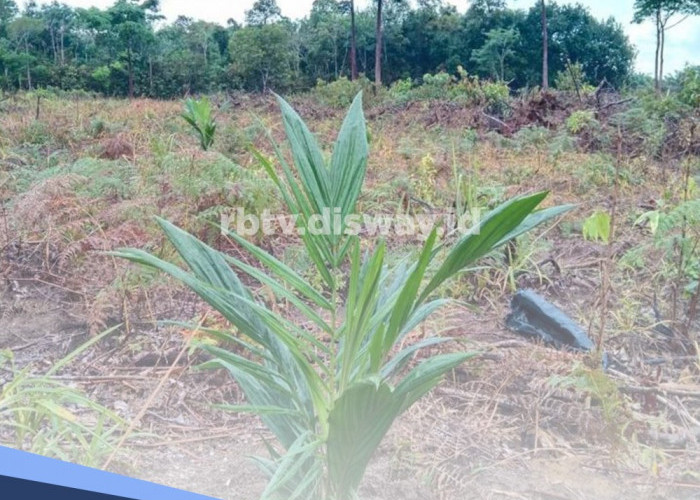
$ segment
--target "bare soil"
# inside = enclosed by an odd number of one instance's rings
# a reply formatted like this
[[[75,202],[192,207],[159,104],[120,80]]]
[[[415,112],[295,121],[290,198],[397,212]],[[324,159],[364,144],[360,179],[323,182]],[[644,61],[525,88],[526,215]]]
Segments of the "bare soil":
[[[568,220],[568,237],[562,227],[550,232],[525,270],[513,278],[519,288],[534,288],[583,325],[595,327],[597,312],[606,307],[610,313],[605,347],[612,361],[606,376],[616,387],[607,393],[580,374],[596,373],[597,363],[588,356],[559,351],[525,340],[506,330],[503,321],[508,309],[509,291],[501,262],[447,292],[478,304],[478,310],[447,309],[413,334],[412,340],[435,334],[455,337],[463,348],[481,352],[397,421],[370,465],[361,494],[362,500],[425,499],[700,499],[700,362],[685,343],[659,328],[667,313],[674,284],[661,277],[662,256],[648,258],[636,269],[615,268],[613,293],[606,304],[600,304],[602,245],[583,241],[578,224],[596,209],[612,207],[610,160],[575,151],[556,157],[531,144],[521,151],[484,144],[477,152],[466,146],[453,157],[467,127],[482,127],[480,135],[492,135],[483,115],[464,107],[426,103],[368,112],[373,149],[361,208],[394,210],[403,189],[428,181],[430,190],[451,192],[453,161],[465,166],[482,186],[502,189],[504,197],[535,190],[551,190],[549,204],[578,203]],[[121,281],[132,276],[123,261],[118,266],[96,252],[131,246],[162,249],[163,237],[150,226],[154,212],[188,228],[200,212],[221,202],[215,197],[175,190],[176,175],[165,176],[161,156],[192,159],[188,168],[211,164],[220,153],[199,153],[186,129],[175,130],[181,109],[178,102],[138,100],[84,102],[85,122],[100,117],[116,129],[98,140],[81,133],[72,104],[59,103],[44,113],[47,130],[76,136],[39,149],[35,159],[24,144],[25,112],[4,115],[5,131],[20,158],[4,157],[2,168],[10,172],[39,169],[53,153],[65,156],[64,165],[92,156],[116,159],[109,174],[129,168],[145,173],[142,182],[158,188],[146,196],[121,199],[120,191],[78,196],[74,185],[93,181],[62,174],[2,195],[0,226],[0,349],[12,349],[19,366],[41,373],[101,329],[122,323],[120,330],[82,354],[56,376],[131,421],[146,407],[143,418],[109,470],[223,499],[256,499],[265,488],[265,479],[248,457],[264,453],[263,439],[270,437],[257,418],[216,410],[215,403],[243,403],[240,391],[225,372],[194,370],[202,358],[189,351],[172,367],[184,344],[183,329],[162,324],[161,320],[196,321],[208,312],[197,299],[171,282],[151,281],[143,291],[138,283],[122,295]],[[681,183],[679,164],[632,156],[625,162],[625,181],[617,199],[620,221],[612,248],[616,265],[628,250],[650,239],[633,221]],[[273,137],[280,143],[284,137],[273,99],[259,98],[234,105],[234,112],[221,112],[219,144],[231,142],[229,157],[252,170],[250,155],[231,131],[248,131],[261,152],[270,147],[252,116],[258,113],[269,121]],[[556,125],[568,116],[568,105],[547,98],[523,104],[499,140],[529,124]],[[298,99],[297,106],[324,145],[333,142],[343,113]],[[280,257],[290,242],[265,240],[261,244]],[[430,157],[435,171],[421,174],[417,167]],[[403,241],[388,241],[393,250],[411,246]],[[166,382],[150,404],[146,404],[163,378]],[[651,308],[658,300],[662,319]],[[225,248],[244,259],[239,248]],[[484,198],[500,198],[486,190]]]
[[[395,425],[368,469],[361,497],[368,500],[489,498],[494,499],[683,499],[700,498],[700,485],[697,481],[700,460],[696,441],[686,441],[681,449],[666,449],[662,443],[649,443],[662,457],[655,463],[636,453],[633,434],[620,430],[603,416],[598,404],[572,390],[555,389],[548,381],[555,375],[565,376],[581,357],[527,342],[502,329],[499,317],[458,310],[432,321],[434,325],[461,337],[468,347],[485,353],[456,371],[454,376],[408,412]],[[241,396],[226,374],[190,370],[196,359],[189,359],[174,372],[111,469],[117,472],[223,499],[258,499],[266,481],[249,457],[265,453],[261,439],[270,437],[255,417],[228,414],[211,408],[211,403],[236,401]],[[98,401],[133,419],[167,370],[167,359],[148,357],[148,353],[180,348],[183,339],[176,329],[152,326],[106,341],[77,360],[61,377],[81,386]],[[85,321],[80,321],[78,304],[71,302],[69,293],[46,284],[7,279],[0,300],[0,347],[13,349],[23,363],[32,363],[40,370],[87,338]]]

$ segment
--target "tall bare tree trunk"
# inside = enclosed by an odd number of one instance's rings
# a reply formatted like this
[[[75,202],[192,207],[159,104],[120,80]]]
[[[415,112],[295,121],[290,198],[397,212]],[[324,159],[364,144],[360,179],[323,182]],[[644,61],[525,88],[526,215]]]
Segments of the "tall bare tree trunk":
[[[339,76],[338,53],[339,55],[338,46],[337,34],[334,30],[333,37],[333,53],[334,73],[334,77],[336,81]]]
[[[663,83],[664,73],[664,60],[665,38],[665,24],[662,26],[660,38],[659,61],[658,91],[660,91],[662,87]]]
[[[127,59],[128,69],[128,98],[133,100],[134,94],[134,79],[132,59],[132,52],[129,48],[127,53],[128,61]]]
[[[355,81],[358,77],[357,63],[356,46],[356,34],[355,17],[354,0],[350,0],[351,20],[351,39],[350,56],[351,76],[351,80]]]
[[[25,38],[25,52],[26,64],[27,84],[27,88],[28,90],[32,90],[31,68],[30,69],[29,62],[29,53],[30,55],[29,48],[28,40],[29,39]]]
[[[659,7],[656,12],[656,41],[655,64],[654,84],[656,92],[660,91],[660,82],[659,71],[660,61],[661,39],[663,29],[661,21],[661,12]]]
[[[382,8],[383,0],[377,0],[377,10],[376,27],[375,38],[376,42],[375,51],[375,86],[378,87],[382,86],[381,69],[382,41]]]
[[[49,32],[51,41],[51,45],[53,53],[54,61],[55,65],[58,61],[58,49],[55,34],[53,27],[53,23],[49,27]]]
[[[63,65],[65,64],[65,49],[64,45],[65,33],[65,27],[62,23],[60,30],[60,64]]]
[[[541,0],[542,37],[543,56],[542,63],[542,86],[543,90],[547,90],[549,88],[548,49],[548,23],[546,9],[545,0]]]

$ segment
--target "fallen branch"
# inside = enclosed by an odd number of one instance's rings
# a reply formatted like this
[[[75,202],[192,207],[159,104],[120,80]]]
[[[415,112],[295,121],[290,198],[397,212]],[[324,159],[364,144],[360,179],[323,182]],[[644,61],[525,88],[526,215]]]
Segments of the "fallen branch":
[[[508,130],[508,125],[503,121],[493,116],[489,115],[483,111],[481,113],[484,117],[493,122],[501,128],[504,129]]]
[[[619,105],[626,104],[624,103],[635,101],[636,99],[635,97],[631,97],[629,98],[628,98],[609,103],[608,103],[604,105],[599,108],[600,110],[607,109],[607,108]]]
[[[627,385],[619,388],[621,392],[632,394],[665,394],[674,395],[682,397],[700,398],[700,390],[687,390],[666,384],[654,387],[636,386]]]
[[[697,356],[678,356],[674,357],[667,357],[651,358],[643,360],[642,363],[648,365],[654,366],[659,365],[683,361],[693,361],[697,359]]]

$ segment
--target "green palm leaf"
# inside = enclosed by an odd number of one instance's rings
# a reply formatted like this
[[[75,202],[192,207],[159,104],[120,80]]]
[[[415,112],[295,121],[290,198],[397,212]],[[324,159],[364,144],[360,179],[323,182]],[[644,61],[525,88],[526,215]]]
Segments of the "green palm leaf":
[[[421,302],[444,282],[480,258],[486,255],[510,239],[527,231],[542,223],[567,211],[571,207],[563,207],[553,210],[543,211],[523,225],[521,225],[547,195],[547,191],[534,194],[517,197],[504,203],[492,211],[478,224],[457,242],[449,252],[446,258],[422,293],[420,298]]]
[[[330,185],[332,193],[331,206],[340,209],[341,222],[340,235],[344,230],[344,218],[353,212],[365,178],[368,153],[367,135],[362,108],[362,95],[360,91],[354,99],[342,125],[335,144],[331,161],[330,180]]]
[[[306,125],[296,112],[285,100],[278,96],[278,101],[281,109],[284,126],[292,152],[295,164],[300,175],[307,198],[313,208],[315,213],[320,214],[322,209],[332,206],[332,192],[330,186],[329,172],[320,149],[313,134],[309,131]]]
[[[448,354],[437,355],[422,362],[407,375],[397,386],[395,392],[406,397],[403,400],[401,411],[407,409],[419,399],[426,394],[441,381],[445,373],[455,368],[467,360],[477,355],[479,353],[452,353]]]
[[[359,484],[371,457],[403,406],[404,397],[395,393],[387,384],[382,383],[378,385],[371,382],[355,383],[344,391],[340,398],[336,401],[334,407],[329,416],[329,432],[327,444],[327,456],[329,476],[339,500],[349,499]]]

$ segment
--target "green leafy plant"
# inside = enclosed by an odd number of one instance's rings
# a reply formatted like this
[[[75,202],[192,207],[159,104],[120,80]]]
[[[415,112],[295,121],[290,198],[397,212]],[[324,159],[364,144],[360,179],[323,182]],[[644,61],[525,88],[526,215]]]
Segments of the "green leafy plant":
[[[697,66],[687,66],[677,75],[676,79],[678,83],[679,100],[685,104],[695,109],[700,108],[700,66],[696,65]]]
[[[443,71],[433,74],[428,73],[424,75],[422,79],[421,94],[427,98],[445,98],[447,93],[454,83],[454,77]]]
[[[659,202],[659,209],[643,213],[635,224],[647,222],[654,237],[655,244],[664,250],[669,276],[677,283],[671,295],[673,311],[672,320],[678,320],[677,303],[682,296],[689,298],[683,330],[687,336],[700,306],[700,199],[697,187],[690,175],[690,162],[687,163],[685,175],[685,186],[682,199],[674,203]],[[680,290],[680,295],[676,290]]]
[[[599,368],[591,368],[583,364],[576,364],[568,375],[550,377],[549,383],[554,387],[565,388],[573,388],[589,395],[600,408],[601,412],[609,431],[615,436],[619,436],[621,431],[621,420],[624,403],[616,383],[606,372]]]
[[[508,85],[504,82],[490,82],[488,81],[481,84],[481,91],[483,95],[482,100],[488,112],[495,113],[504,114],[509,107],[508,102],[510,91]]]
[[[611,219],[610,214],[604,211],[597,210],[584,221],[582,231],[584,239],[594,241],[599,240],[606,244],[609,242],[611,229]]]
[[[316,86],[313,89],[313,93],[318,100],[323,104],[330,107],[343,109],[348,107],[352,102],[357,93],[361,91],[366,92],[372,97],[370,104],[380,103],[386,96],[387,92],[383,89],[369,93],[368,91],[373,88],[373,83],[366,76],[362,75],[353,81],[343,76],[331,82],[327,82],[322,79],[317,80]]]
[[[411,96],[411,92],[413,87],[413,83],[411,78],[405,78],[394,81],[391,85],[389,89],[389,94],[391,98],[400,102],[404,102],[410,100]]]
[[[431,203],[434,201],[436,178],[437,180],[437,171],[434,158],[429,153],[422,157],[418,165],[415,170],[415,174],[411,178],[414,190],[418,197],[426,202]]]
[[[93,401],[80,391],[52,378],[58,371],[90,346],[115,331],[116,326],[95,337],[55,364],[49,371],[42,375],[31,374],[30,366],[20,369],[15,365],[13,353],[8,350],[0,351],[0,373],[8,374],[0,391],[0,435],[6,445],[34,453],[91,466],[97,466],[106,455],[112,452],[125,425],[121,418],[103,406]]]
[[[276,148],[282,176],[265,155],[255,154],[277,186],[290,212],[297,216],[300,229],[311,228],[315,219],[327,209],[341,217],[326,235],[307,230],[299,234],[321,280],[321,287],[314,287],[289,266],[234,232],[229,236],[258,261],[260,268],[214,249],[165,220],[158,221],[189,271],[141,250],[125,249],[115,255],[164,271],[184,283],[235,326],[236,332],[210,332],[224,343],[217,346],[205,341],[199,345],[213,357],[204,367],[227,369],[247,396],[247,405],[227,406],[228,410],[257,413],[277,439],[278,446],[269,445],[270,459],[257,459],[270,478],[262,498],[280,497],[288,499],[327,498],[342,500],[355,498],[368,462],[395,419],[441,381],[443,375],[475,354],[467,352],[442,353],[414,362],[417,351],[449,342],[448,338],[429,338],[404,346],[408,334],[433,312],[450,302],[435,295],[441,285],[483,256],[543,222],[567,211],[569,206],[535,210],[547,193],[519,196],[499,206],[448,249],[439,245],[435,227],[415,260],[402,259],[395,267],[385,264],[386,246],[382,241],[362,252],[360,239],[348,229],[365,176],[368,148],[360,93],[350,106],[328,164],[312,133],[288,103],[279,98],[283,121],[295,165],[288,164],[283,154]],[[269,308],[239,279],[239,272],[259,283],[290,305],[287,313]],[[311,328],[299,324],[300,315]]]
[[[192,126],[199,136],[202,149],[206,151],[210,148],[213,143],[216,129],[216,124],[213,116],[211,103],[207,97],[203,97],[197,100],[190,98],[185,101],[185,112],[181,115],[186,122]]]
[[[587,77],[581,63],[573,63],[567,62],[566,67],[564,70],[558,72],[555,78],[555,85],[558,90],[563,91],[579,92],[582,94],[588,94],[594,91],[596,89],[587,82]]]
[[[566,119],[566,127],[569,133],[574,134],[578,134],[582,132],[589,131],[593,132],[599,130],[600,124],[596,118],[594,112],[591,110],[576,110]]]

